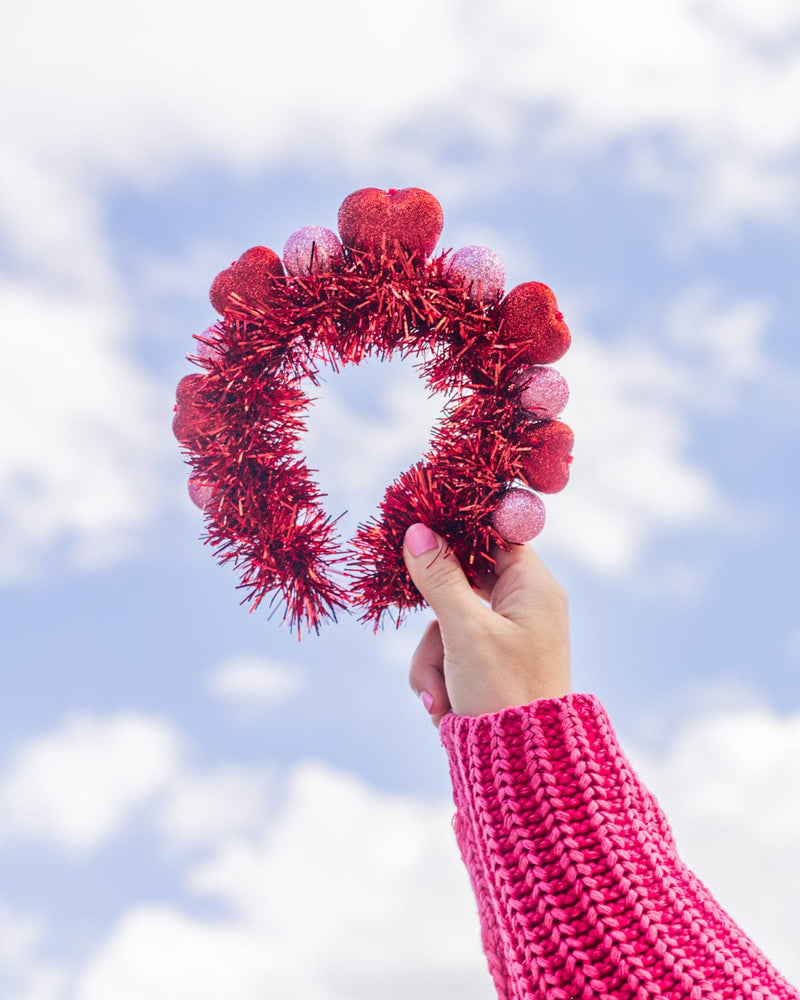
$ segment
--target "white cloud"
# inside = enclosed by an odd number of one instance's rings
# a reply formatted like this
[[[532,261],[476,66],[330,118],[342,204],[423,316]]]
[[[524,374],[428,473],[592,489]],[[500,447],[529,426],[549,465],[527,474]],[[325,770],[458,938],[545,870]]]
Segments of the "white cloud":
[[[501,162],[521,135],[535,133],[552,151],[556,168],[631,139],[631,156],[644,147],[653,168],[632,165],[632,179],[692,205],[686,216],[696,226],[722,230],[731,219],[756,216],[782,222],[799,197],[792,162],[800,144],[800,125],[788,98],[800,85],[796,5],[790,0],[763,5],[769,13],[752,14],[740,3],[656,0],[645,8],[628,0],[614,0],[601,6],[508,0],[486,7],[464,0],[429,5],[409,0],[400,19],[387,7],[362,3],[254,9],[242,0],[230,4],[223,19],[212,8],[187,10],[184,0],[144,3],[122,31],[98,0],[83,0],[68,11],[41,1],[15,9],[12,29],[5,34],[0,71],[15,100],[5,104],[3,125],[19,178],[54,169],[80,192],[113,177],[151,186],[201,161],[247,172],[275,162],[336,160],[356,171],[437,172],[453,192],[475,190],[477,175],[464,186],[463,167],[448,165],[427,135],[465,129]],[[422,138],[410,144],[399,138],[417,124]],[[9,198],[4,209],[11,226],[20,214]],[[671,139],[668,157],[655,138]],[[389,65],[404,65],[403,74],[385,72]],[[66,208],[71,200],[66,189],[59,203]],[[14,223],[21,243],[29,237]]]
[[[175,1000],[187,995],[212,999],[225,994],[248,1000],[292,990],[312,1000],[367,999],[379,992],[390,1000],[456,995],[481,1000],[494,996],[480,948],[476,909],[451,829],[452,803],[383,792],[326,765],[309,761],[292,769],[281,808],[266,827],[255,823],[247,835],[224,837],[206,858],[189,866],[186,882],[189,893],[220,905],[226,915],[210,921],[177,907],[139,906],[126,912],[80,974],[76,999]],[[658,755],[633,748],[632,759],[670,817],[682,856],[732,915],[789,978],[800,978],[796,951],[799,815],[795,806],[800,796],[800,715],[781,719],[766,710],[738,708],[699,715]]]
[[[0,902],[0,968],[4,973],[12,964],[28,959],[39,944],[43,935],[43,922],[40,917],[27,913],[18,913]]]
[[[764,343],[771,316],[768,306],[761,300],[726,301],[719,290],[708,284],[698,284],[687,289],[670,304],[665,317],[665,331],[667,342],[693,358],[698,358],[708,366],[708,377],[696,377],[697,388],[696,401],[697,405],[720,404],[714,394],[726,390],[738,390],[743,382],[762,379],[771,374]]]
[[[102,294],[113,280],[111,263],[102,231],[102,206],[96,192],[82,186],[60,165],[36,161],[26,154],[29,148],[8,143],[0,151],[0,220],[5,241],[14,251],[15,263],[27,273],[39,274],[53,284],[51,291],[63,293],[68,290],[93,288]]]
[[[633,570],[654,533],[689,527],[709,521],[723,503],[709,473],[696,465],[685,455],[691,438],[690,417],[673,402],[684,395],[688,372],[664,355],[657,347],[640,340],[603,345],[584,330],[558,365],[570,384],[571,399],[563,418],[574,428],[576,438],[570,485],[562,495],[546,498],[549,515],[542,544],[565,553],[603,574],[622,575]]]
[[[720,902],[790,980],[800,980],[797,942],[800,935],[795,890],[800,881],[800,766],[800,714],[780,718],[764,707],[712,713],[690,720],[666,753],[659,757],[636,751],[632,759],[649,787],[654,791],[672,824],[681,856],[706,884]]]
[[[79,712],[67,718],[58,729],[16,746],[0,779],[0,829],[3,839],[43,841],[69,851],[86,852],[97,848],[121,831],[133,813],[164,788],[177,772],[180,753],[178,736],[169,722],[128,712],[102,717]]]
[[[694,459],[694,421],[699,413],[711,411],[732,419],[737,413],[750,417],[754,389],[763,394],[782,380],[764,349],[771,314],[766,304],[757,299],[725,300],[715,287],[701,283],[681,291],[659,311],[651,329],[622,330],[611,340],[599,341],[585,323],[579,302],[574,311],[565,294],[562,307],[572,319],[574,339],[570,350],[556,365],[569,381],[571,396],[562,418],[574,429],[576,438],[570,484],[563,494],[545,498],[549,520],[541,539],[542,550],[564,552],[603,575],[621,576],[637,570],[652,539],[662,533],[711,526],[717,531],[743,533],[761,530],[756,512],[744,516],[714,481],[713,466]],[[663,583],[670,591],[692,594],[705,585],[703,568],[674,562],[663,567]]]
[[[305,686],[307,677],[299,666],[280,662],[256,655],[241,654],[231,658],[213,670],[208,677],[208,687],[212,694],[245,714],[258,714],[265,709],[285,702],[296,696]]]
[[[294,993],[303,977],[301,965],[295,973],[295,981],[288,975],[281,980],[274,975],[275,966],[281,963],[270,942],[251,929],[229,924],[200,921],[165,907],[137,907],[122,918],[109,942],[89,964],[80,978],[75,995],[78,1000],[176,1000],[190,996],[196,1000],[218,1000],[222,997],[235,997],[239,1000],[261,1000],[268,996]]]
[[[319,388],[309,387],[306,392],[316,400],[309,413],[308,430],[302,442],[309,467],[319,472],[316,477],[327,496],[324,507],[334,516],[343,515],[338,527],[344,536],[352,535],[359,523],[374,515],[388,485],[408,467],[419,459],[429,444],[431,431],[447,399],[443,396],[430,396],[411,360],[397,358],[389,364],[370,359],[343,373],[341,383],[332,372],[323,372],[325,380]],[[369,385],[377,405],[371,410],[358,402],[359,386]]]
[[[727,22],[741,32],[749,34],[755,42],[763,42],[776,44],[780,46],[790,41],[792,32],[800,26],[800,13],[796,5],[789,0],[769,0],[756,6],[751,4],[746,0],[707,0],[698,7],[700,11],[707,12],[708,16],[719,23]]]
[[[401,19],[390,19],[384,11],[358,3],[335,9],[319,3],[301,11],[287,5],[279,10],[256,9],[236,1],[221,19],[213,8],[194,9],[191,21],[181,0],[157,6],[148,2],[122,32],[100,3],[85,0],[70,18],[51,6],[44,26],[41,3],[20,14],[14,26],[18,43],[3,54],[10,73],[14,73],[24,114],[8,112],[16,137],[38,154],[61,151],[70,167],[98,166],[114,173],[154,180],[200,156],[248,169],[281,155],[298,144],[318,151],[333,136],[337,146],[358,158],[361,146],[389,123],[404,120],[410,109],[424,110],[437,87],[452,96],[466,55],[461,48],[442,50],[441,39],[452,34],[458,6],[451,1],[429,10],[416,0]],[[403,83],[384,71],[388,61],[402,54],[412,71],[403,75]],[[18,48],[37,43],[38,60],[16,56]],[[208,60],[215,61],[216,86],[209,84]],[[54,88],[61,97],[58,115],[51,113]],[[382,47],[363,43],[374,36],[382,37]],[[427,32],[418,32],[418,17],[424,14]],[[347,121],[347,135],[335,133]],[[343,58],[345,48],[359,57]]]
[[[133,540],[152,516],[160,500],[154,458],[167,446],[171,404],[166,399],[159,429],[154,387],[138,370],[122,341],[120,311],[101,295],[47,291],[33,283],[0,283],[0,306],[4,324],[3,347],[4,370],[8,373],[0,400],[0,422],[6,429],[0,450],[0,581],[34,576],[44,556],[61,543],[72,566],[91,567],[108,564],[130,549]]]
[[[44,964],[33,968],[27,973],[27,977],[20,983],[20,992],[9,995],[9,1000],[65,1000],[65,990],[68,979],[67,973],[60,967]]]
[[[182,773],[167,789],[158,806],[155,816],[156,829],[170,847],[182,849],[212,846],[234,834],[256,828],[264,820],[272,789],[273,777],[269,768],[228,764],[217,766],[209,770],[196,773]]]
[[[594,7],[545,1],[537,7],[512,0],[487,8],[462,0],[431,5],[412,0],[399,20],[385,4],[260,8],[235,0],[222,20],[211,8],[188,12],[184,0],[144,3],[122,29],[98,0],[82,0],[67,10],[40,0],[17,8],[0,44],[0,87],[16,96],[1,109],[6,148],[0,157],[0,225],[7,254],[20,277],[0,287],[6,355],[23,377],[7,382],[0,414],[5,426],[25,430],[5,437],[0,453],[0,580],[33,575],[42,557],[63,543],[72,565],[94,567],[118,560],[161,504],[156,463],[172,442],[166,432],[170,406],[125,351],[127,305],[115,283],[103,202],[118,184],[158,185],[201,163],[243,173],[281,163],[336,162],[368,182],[430,183],[447,204],[463,203],[489,183],[509,184],[509,153],[534,132],[547,147],[556,185],[571,165],[606,149],[625,148],[631,180],[683,202],[687,224],[721,231],[738,218],[786,220],[798,200],[794,162],[800,143],[800,122],[785,98],[800,86],[796,5],[790,0],[748,9],[742,2],[659,0],[643,8],[625,0]],[[361,428],[362,449],[380,465],[374,480],[385,482],[399,448],[383,427]],[[471,134],[486,154],[474,168],[438,152],[445,118],[454,132]],[[585,509],[585,516],[610,542],[598,560],[607,565],[636,540],[601,509]],[[745,365],[757,316],[735,328],[738,346],[725,363]],[[201,265],[199,256],[183,275],[143,276],[147,287],[179,282]],[[409,68],[403,75],[383,71],[393,63]],[[697,502],[702,485],[695,476],[689,484]],[[410,425],[423,418],[405,410]]]
[[[480,22],[483,55],[505,52],[506,58],[497,61],[498,90],[556,113],[554,125],[541,127],[555,136],[562,152],[577,153],[618,140],[633,139],[633,150],[646,148],[660,175],[654,185],[686,205],[686,223],[694,229],[723,231],[732,219],[749,216],[782,222],[787,209],[798,206],[798,187],[790,157],[800,141],[800,124],[791,111],[787,95],[794,92],[800,79],[797,36],[798,14],[790,0],[770,5],[774,16],[756,21],[741,16],[741,4],[732,12],[725,3],[697,4],[687,0],[659,0],[644,7],[628,0],[601,5],[566,5],[550,0],[531,8],[515,0],[488,8]],[[635,172],[631,179],[647,184],[647,177]],[[666,152],[662,137],[672,139]]]
[[[98,1000],[112,995],[117,1000],[174,1000],[189,995],[200,998],[226,996],[249,1000],[291,991],[310,1000],[367,999],[378,993],[389,1000],[438,998],[450,993],[472,1000],[488,1000],[494,994],[480,947],[476,909],[452,833],[450,803],[425,803],[414,797],[383,793],[323,764],[310,762],[297,766],[290,776],[283,809],[266,831],[224,841],[212,856],[189,871],[188,884],[192,892],[217,901],[230,913],[225,921],[200,920],[174,909],[136,908],[123,917],[80,977],[77,1000]]]
[[[62,1000],[67,977],[66,970],[42,959],[40,954],[45,938],[45,922],[39,915],[17,911],[0,902],[0,993],[9,1000]]]

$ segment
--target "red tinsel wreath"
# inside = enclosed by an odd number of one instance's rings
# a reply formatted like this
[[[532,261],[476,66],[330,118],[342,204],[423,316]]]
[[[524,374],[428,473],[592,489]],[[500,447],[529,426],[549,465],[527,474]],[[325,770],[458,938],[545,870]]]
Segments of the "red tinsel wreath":
[[[564,354],[571,338],[550,288],[536,281],[518,285],[502,299],[504,276],[501,260],[485,247],[468,247],[431,258],[444,220],[438,200],[421,189],[390,190],[362,189],[345,198],[338,215],[341,239],[322,227],[307,227],[289,237],[282,260],[266,247],[252,247],[213,281],[209,298],[222,318],[199,337],[197,355],[189,358],[205,371],[183,377],[178,386],[173,431],[187,450],[191,466],[190,496],[205,511],[208,542],[221,562],[238,568],[245,597],[255,608],[268,593],[282,602],[290,627],[314,629],[341,609],[354,607],[377,629],[386,613],[394,613],[398,626],[408,610],[423,604],[401,558],[403,536],[410,523],[423,521],[447,540],[474,586],[492,569],[491,546],[529,541],[544,525],[544,508],[536,492],[555,492],[566,486],[573,440],[570,427],[556,419],[567,399],[566,382],[549,364]],[[450,397],[425,455],[387,488],[378,516],[360,525],[347,553],[342,550],[332,518],[321,508],[321,492],[305,462],[299,442],[309,401],[301,387],[304,378],[319,385],[319,365],[359,364],[367,354],[388,360],[395,354],[421,358],[418,369],[431,391]]]

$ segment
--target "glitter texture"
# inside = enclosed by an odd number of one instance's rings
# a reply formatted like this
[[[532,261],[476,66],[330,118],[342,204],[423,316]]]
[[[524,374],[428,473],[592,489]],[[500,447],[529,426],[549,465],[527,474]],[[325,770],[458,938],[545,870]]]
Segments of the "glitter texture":
[[[319,226],[306,226],[294,232],[286,242],[283,253],[283,259],[287,274],[291,276],[306,277],[312,274],[328,273],[342,258],[342,248],[337,235],[327,228]]]
[[[209,298],[212,306],[218,314],[223,315],[228,307],[231,295],[236,287],[233,269],[233,264],[231,267],[224,270],[217,275],[212,282],[209,293]]]
[[[194,336],[197,343],[196,356],[204,360],[214,361],[222,359],[222,352],[220,349],[217,333],[212,326],[203,331],[199,336]]]
[[[188,493],[191,500],[199,509],[203,511],[208,507],[212,500],[214,495],[214,489],[211,485],[195,479],[190,479],[188,483]]]
[[[282,277],[284,273],[282,262],[274,250],[258,245],[244,252],[233,267],[237,285],[237,290],[242,297],[255,302],[263,301],[270,297],[273,279]]]
[[[178,410],[183,406],[192,405],[196,394],[203,384],[204,380],[204,376],[200,374],[190,374],[181,378],[176,387],[176,402]]]
[[[569,397],[569,390],[566,380],[556,369],[545,366],[534,366],[524,370],[514,377],[513,386],[521,389],[519,400],[523,409],[541,419],[552,419],[558,416],[566,407]]]
[[[444,274],[447,279],[464,283],[468,298],[474,303],[494,301],[501,297],[505,286],[505,269],[501,258],[490,249],[482,246],[470,245],[461,248],[453,253],[445,263]]]
[[[437,243],[443,227],[443,212],[437,199],[427,191],[415,188],[384,191],[374,188],[365,188],[350,194],[341,205],[338,215],[338,227],[344,245],[359,251],[392,254],[396,243],[410,253],[429,257]]]
[[[547,364],[560,358],[567,351],[571,339],[569,330],[557,306],[556,297],[548,286],[538,282],[527,282],[513,288],[501,305],[500,342],[514,352],[514,357],[517,362],[533,364]]]
[[[273,292],[274,279],[284,276],[283,264],[277,254],[267,247],[257,246],[247,250],[229,267],[216,276],[211,286],[209,296],[212,305],[217,312],[222,315],[239,304],[230,297],[235,294],[247,303],[256,304],[266,301]]]
[[[215,434],[219,427],[219,418],[213,410],[204,405],[201,393],[206,381],[205,376],[196,374],[183,376],[176,389],[176,403],[172,429],[177,440],[184,444],[195,446],[201,438]]]
[[[253,247],[213,280],[210,299],[222,317],[201,335],[194,363],[204,371],[180,380],[173,428],[189,459],[192,500],[204,509],[207,542],[220,563],[237,569],[243,604],[281,606],[290,628],[316,630],[343,610],[356,610],[377,629],[387,617],[399,625],[410,611],[425,604],[404,566],[402,540],[408,526],[420,520],[446,539],[471,583],[477,585],[493,567],[492,547],[504,538],[517,544],[536,536],[544,524],[544,504],[528,484],[553,492],[567,481],[571,430],[522,408],[520,375],[547,356],[563,353],[570,338],[549,288],[534,281],[513,290],[503,303],[486,297],[485,280],[496,297],[502,293],[497,257],[485,248],[467,247],[428,259],[440,236],[443,218],[439,201],[419,188],[385,192],[371,187],[349,195],[338,213],[344,248],[331,232],[308,226],[286,241],[288,281],[276,253],[265,247]],[[322,492],[304,458],[301,441],[310,402],[304,386],[320,384],[319,367],[360,364],[368,355],[386,361],[397,356],[419,360],[418,372],[430,393],[447,395],[446,406],[422,457],[388,484],[378,509],[346,543],[337,533],[336,518],[324,511]],[[304,278],[319,231],[331,239],[326,271]],[[461,281],[453,282],[453,260],[462,262]]]
[[[545,524],[545,508],[541,499],[534,493],[528,490],[512,487],[505,492],[492,517],[492,525],[505,541],[518,544],[528,542],[540,533]]]
[[[569,467],[572,460],[571,453],[574,442],[574,436],[571,428],[565,423],[555,420],[540,425],[532,430],[527,442],[529,449],[522,455],[521,462],[522,471],[521,477],[530,487],[544,493],[555,493],[560,491],[566,486],[569,479]]]

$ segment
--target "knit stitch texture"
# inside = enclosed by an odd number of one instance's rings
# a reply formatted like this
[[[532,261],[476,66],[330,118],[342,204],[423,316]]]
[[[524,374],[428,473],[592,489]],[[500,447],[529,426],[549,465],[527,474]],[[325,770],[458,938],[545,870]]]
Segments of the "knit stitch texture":
[[[800,994],[776,970],[679,858],[668,821],[622,752],[605,710],[593,695],[576,694],[473,718],[448,714],[441,720],[440,735],[448,754],[456,808],[454,829],[478,902],[483,946],[500,1000],[647,1000],[654,997],[687,1000],[800,1000]]]

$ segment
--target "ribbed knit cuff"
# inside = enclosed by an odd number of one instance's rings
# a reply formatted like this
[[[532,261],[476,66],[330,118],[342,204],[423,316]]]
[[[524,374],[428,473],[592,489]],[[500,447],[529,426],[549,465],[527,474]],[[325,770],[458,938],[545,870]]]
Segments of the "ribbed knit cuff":
[[[623,754],[602,704],[592,695],[576,694],[477,717],[444,716],[439,730],[449,758],[456,810],[454,830],[477,897],[484,949],[499,997],[514,1000],[612,997],[616,1000],[646,1000],[651,997],[799,1000],[800,996],[774,969],[680,860],[665,817]]]

